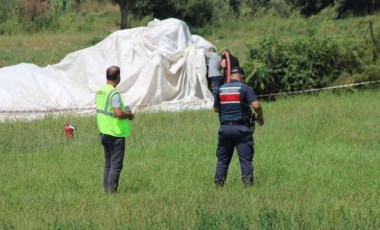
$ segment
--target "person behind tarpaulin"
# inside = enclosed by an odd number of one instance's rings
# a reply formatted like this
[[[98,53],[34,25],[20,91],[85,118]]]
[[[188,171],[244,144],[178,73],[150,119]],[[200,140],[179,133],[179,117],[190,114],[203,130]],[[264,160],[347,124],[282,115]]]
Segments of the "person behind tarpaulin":
[[[236,147],[241,168],[242,181],[244,185],[252,185],[254,180],[253,169],[254,145],[253,138],[253,129],[251,121],[254,114],[252,114],[251,107],[253,108],[257,115],[256,121],[260,126],[264,125],[263,111],[261,105],[257,99],[255,93],[251,87],[242,83],[244,76],[244,70],[240,67],[234,67],[231,72],[231,82],[222,85],[219,90],[219,94],[214,103],[214,108],[215,112],[219,113],[219,117],[221,125],[218,131],[217,162],[214,181],[218,186],[223,186],[226,180],[229,165],[231,161],[234,149]]]
[[[223,76],[223,82],[227,82],[228,68],[228,63],[230,65],[230,68],[231,70],[236,67],[240,66],[240,65],[239,61],[237,57],[231,54],[231,53],[228,49],[224,49],[221,53],[221,65]],[[228,62],[227,59],[227,55],[229,58],[229,63]]]
[[[217,54],[215,49],[214,47],[210,47],[206,53],[206,57],[208,61],[208,79],[211,79],[211,87],[214,98],[216,97],[220,86],[223,82],[221,68],[221,57]]]
[[[97,123],[100,134],[101,144],[103,145],[105,162],[104,167],[103,182],[104,192],[117,192],[120,174],[123,167],[123,163],[125,148],[125,137],[129,136],[131,132],[130,120],[133,120],[134,115],[130,110],[126,111],[125,105],[119,93],[115,88],[120,82],[120,69],[116,66],[112,66],[107,69],[106,74],[107,83],[100,88],[97,92],[96,98],[97,118]]]

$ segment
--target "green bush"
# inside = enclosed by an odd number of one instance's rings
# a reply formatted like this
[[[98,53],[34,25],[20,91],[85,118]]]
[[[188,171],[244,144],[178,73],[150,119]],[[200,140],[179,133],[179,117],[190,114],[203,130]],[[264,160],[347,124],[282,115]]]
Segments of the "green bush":
[[[28,32],[33,33],[40,31],[48,30],[51,31],[55,31],[59,30],[60,26],[58,18],[58,16],[50,15],[51,14],[47,15],[42,15],[34,18],[33,20],[29,21],[25,21],[23,22],[24,30]]]
[[[0,5],[0,24],[6,22],[12,15],[13,9],[15,8],[16,4],[17,3],[13,0],[2,0],[2,3]]]
[[[375,81],[380,80],[380,67],[376,65],[372,64],[370,65],[366,65],[362,67],[362,72],[360,73],[348,74],[350,73],[342,72],[340,75],[332,84],[334,86],[343,85],[348,84],[365,82],[370,81]],[[368,87],[373,87],[370,85],[368,85]]]
[[[291,14],[289,7],[284,0],[270,0],[268,4],[269,7],[274,9],[280,16],[287,17]]]
[[[181,4],[177,6],[178,16],[180,18],[184,20],[188,25],[192,26],[196,26],[200,27],[208,24],[212,21],[213,15],[213,5],[211,1],[208,1],[190,0],[187,5],[183,5]],[[193,12],[198,12],[196,13]]]
[[[135,7],[131,13],[138,18],[142,18],[148,15],[152,15],[154,18],[163,19],[173,17],[178,18],[186,22],[190,26],[195,26],[200,27],[211,23],[214,14],[215,2],[214,0],[200,0],[178,1],[162,1],[164,0],[157,1],[147,0],[145,1],[137,1]]]
[[[379,80],[380,80],[380,66],[376,65],[367,65],[363,67],[363,74],[367,76],[368,76],[368,80],[374,81]]]
[[[247,83],[253,86],[257,94],[268,94],[282,92],[287,92],[324,87],[331,84],[335,80],[343,73],[351,74],[360,70],[361,66],[360,60],[353,49],[351,49],[351,43],[347,42],[341,42],[327,38],[318,38],[313,35],[305,38],[298,38],[293,40],[287,41],[280,40],[273,36],[263,39],[258,45],[249,47],[250,52],[245,65],[247,72]]]
[[[92,15],[87,15],[85,19],[84,19],[82,23],[77,23],[76,27],[78,32],[88,32],[92,31],[94,23],[96,19],[96,16]]]
[[[369,80],[367,75],[366,75],[362,73],[355,73],[353,74],[343,73],[330,85],[335,86],[337,86],[349,84],[363,82],[365,82]]]
[[[17,34],[23,31],[23,28],[21,24],[14,22],[16,21],[9,20],[8,21],[1,23],[0,24],[0,35],[12,35]]]

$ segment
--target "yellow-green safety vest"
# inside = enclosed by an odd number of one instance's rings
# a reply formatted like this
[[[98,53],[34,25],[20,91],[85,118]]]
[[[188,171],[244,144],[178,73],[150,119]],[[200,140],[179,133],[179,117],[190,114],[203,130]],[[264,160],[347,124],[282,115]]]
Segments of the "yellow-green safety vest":
[[[97,123],[99,130],[101,133],[117,137],[126,137],[130,135],[131,131],[131,127],[129,119],[120,119],[115,116],[113,112],[112,105],[112,96],[119,93],[112,85],[106,84],[100,88],[97,92],[96,99],[97,119]],[[125,111],[124,103],[120,95],[121,107],[121,111]]]

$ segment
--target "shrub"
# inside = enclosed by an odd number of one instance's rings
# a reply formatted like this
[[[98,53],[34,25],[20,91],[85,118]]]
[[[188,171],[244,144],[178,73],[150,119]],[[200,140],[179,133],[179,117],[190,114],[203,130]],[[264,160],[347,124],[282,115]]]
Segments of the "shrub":
[[[376,65],[367,65],[363,67],[363,74],[367,76],[368,76],[368,80],[375,81],[380,80],[380,66]]]
[[[50,15],[46,15],[35,17],[33,21],[28,21],[23,23],[24,29],[24,30],[28,32],[33,33],[44,30],[56,31],[57,30],[60,28],[60,23],[59,25],[58,17],[48,14]]]
[[[154,18],[163,19],[173,17],[178,18],[185,21],[189,26],[195,26],[200,27],[211,23],[213,17],[215,5],[213,0],[190,0],[185,3],[180,1],[162,1],[164,0],[156,1],[149,0],[145,1],[137,1],[135,7],[132,12],[137,18],[142,18],[148,15],[152,15]]]
[[[49,5],[50,5],[49,1],[29,0],[23,0],[19,3],[21,4],[20,9],[19,17],[24,21],[33,21],[46,15],[49,10]]]
[[[0,35],[12,35],[17,34],[23,31],[22,25],[12,20],[8,20],[8,21],[1,23],[0,24]]]
[[[11,17],[13,9],[15,8],[16,4],[17,3],[13,0],[2,0],[2,3],[0,5],[0,24],[5,22]]]
[[[213,15],[213,6],[211,2],[212,1],[206,1],[192,0],[187,3],[189,4],[183,5],[181,4],[177,6],[177,10],[179,18],[183,19],[189,26],[195,26],[200,27],[208,24],[212,21]],[[197,12],[196,14],[193,12]]]
[[[263,39],[258,46],[253,46],[249,47],[250,52],[245,67],[247,71],[247,81],[255,90],[259,94],[265,94],[303,90],[313,88],[325,87],[333,82],[344,72],[350,74],[361,69],[361,64],[359,59],[354,50],[350,49],[349,42],[348,44],[327,38],[318,38],[313,35],[305,38],[300,38],[290,41],[281,41],[274,36]]]
[[[25,31],[34,33],[43,30],[49,30],[56,31],[60,26],[58,18],[58,15],[54,14],[50,8],[50,1],[46,0],[21,0],[20,5],[18,17],[20,22],[22,23]]]

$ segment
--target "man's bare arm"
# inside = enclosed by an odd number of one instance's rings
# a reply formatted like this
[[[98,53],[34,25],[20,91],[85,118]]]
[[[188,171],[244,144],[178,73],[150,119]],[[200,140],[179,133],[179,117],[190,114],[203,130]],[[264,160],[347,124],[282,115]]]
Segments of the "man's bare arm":
[[[251,103],[251,107],[253,108],[257,115],[257,120],[256,118],[257,123],[261,126],[264,125],[264,121],[263,112],[261,105],[259,102],[260,101],[255,101]]]
[[[126,119],[133,120],[134,116],[134,114],[130,111],[122,111],[120,107],[113,107],[113,111],[116,117],[118,117],[120,119]]]

